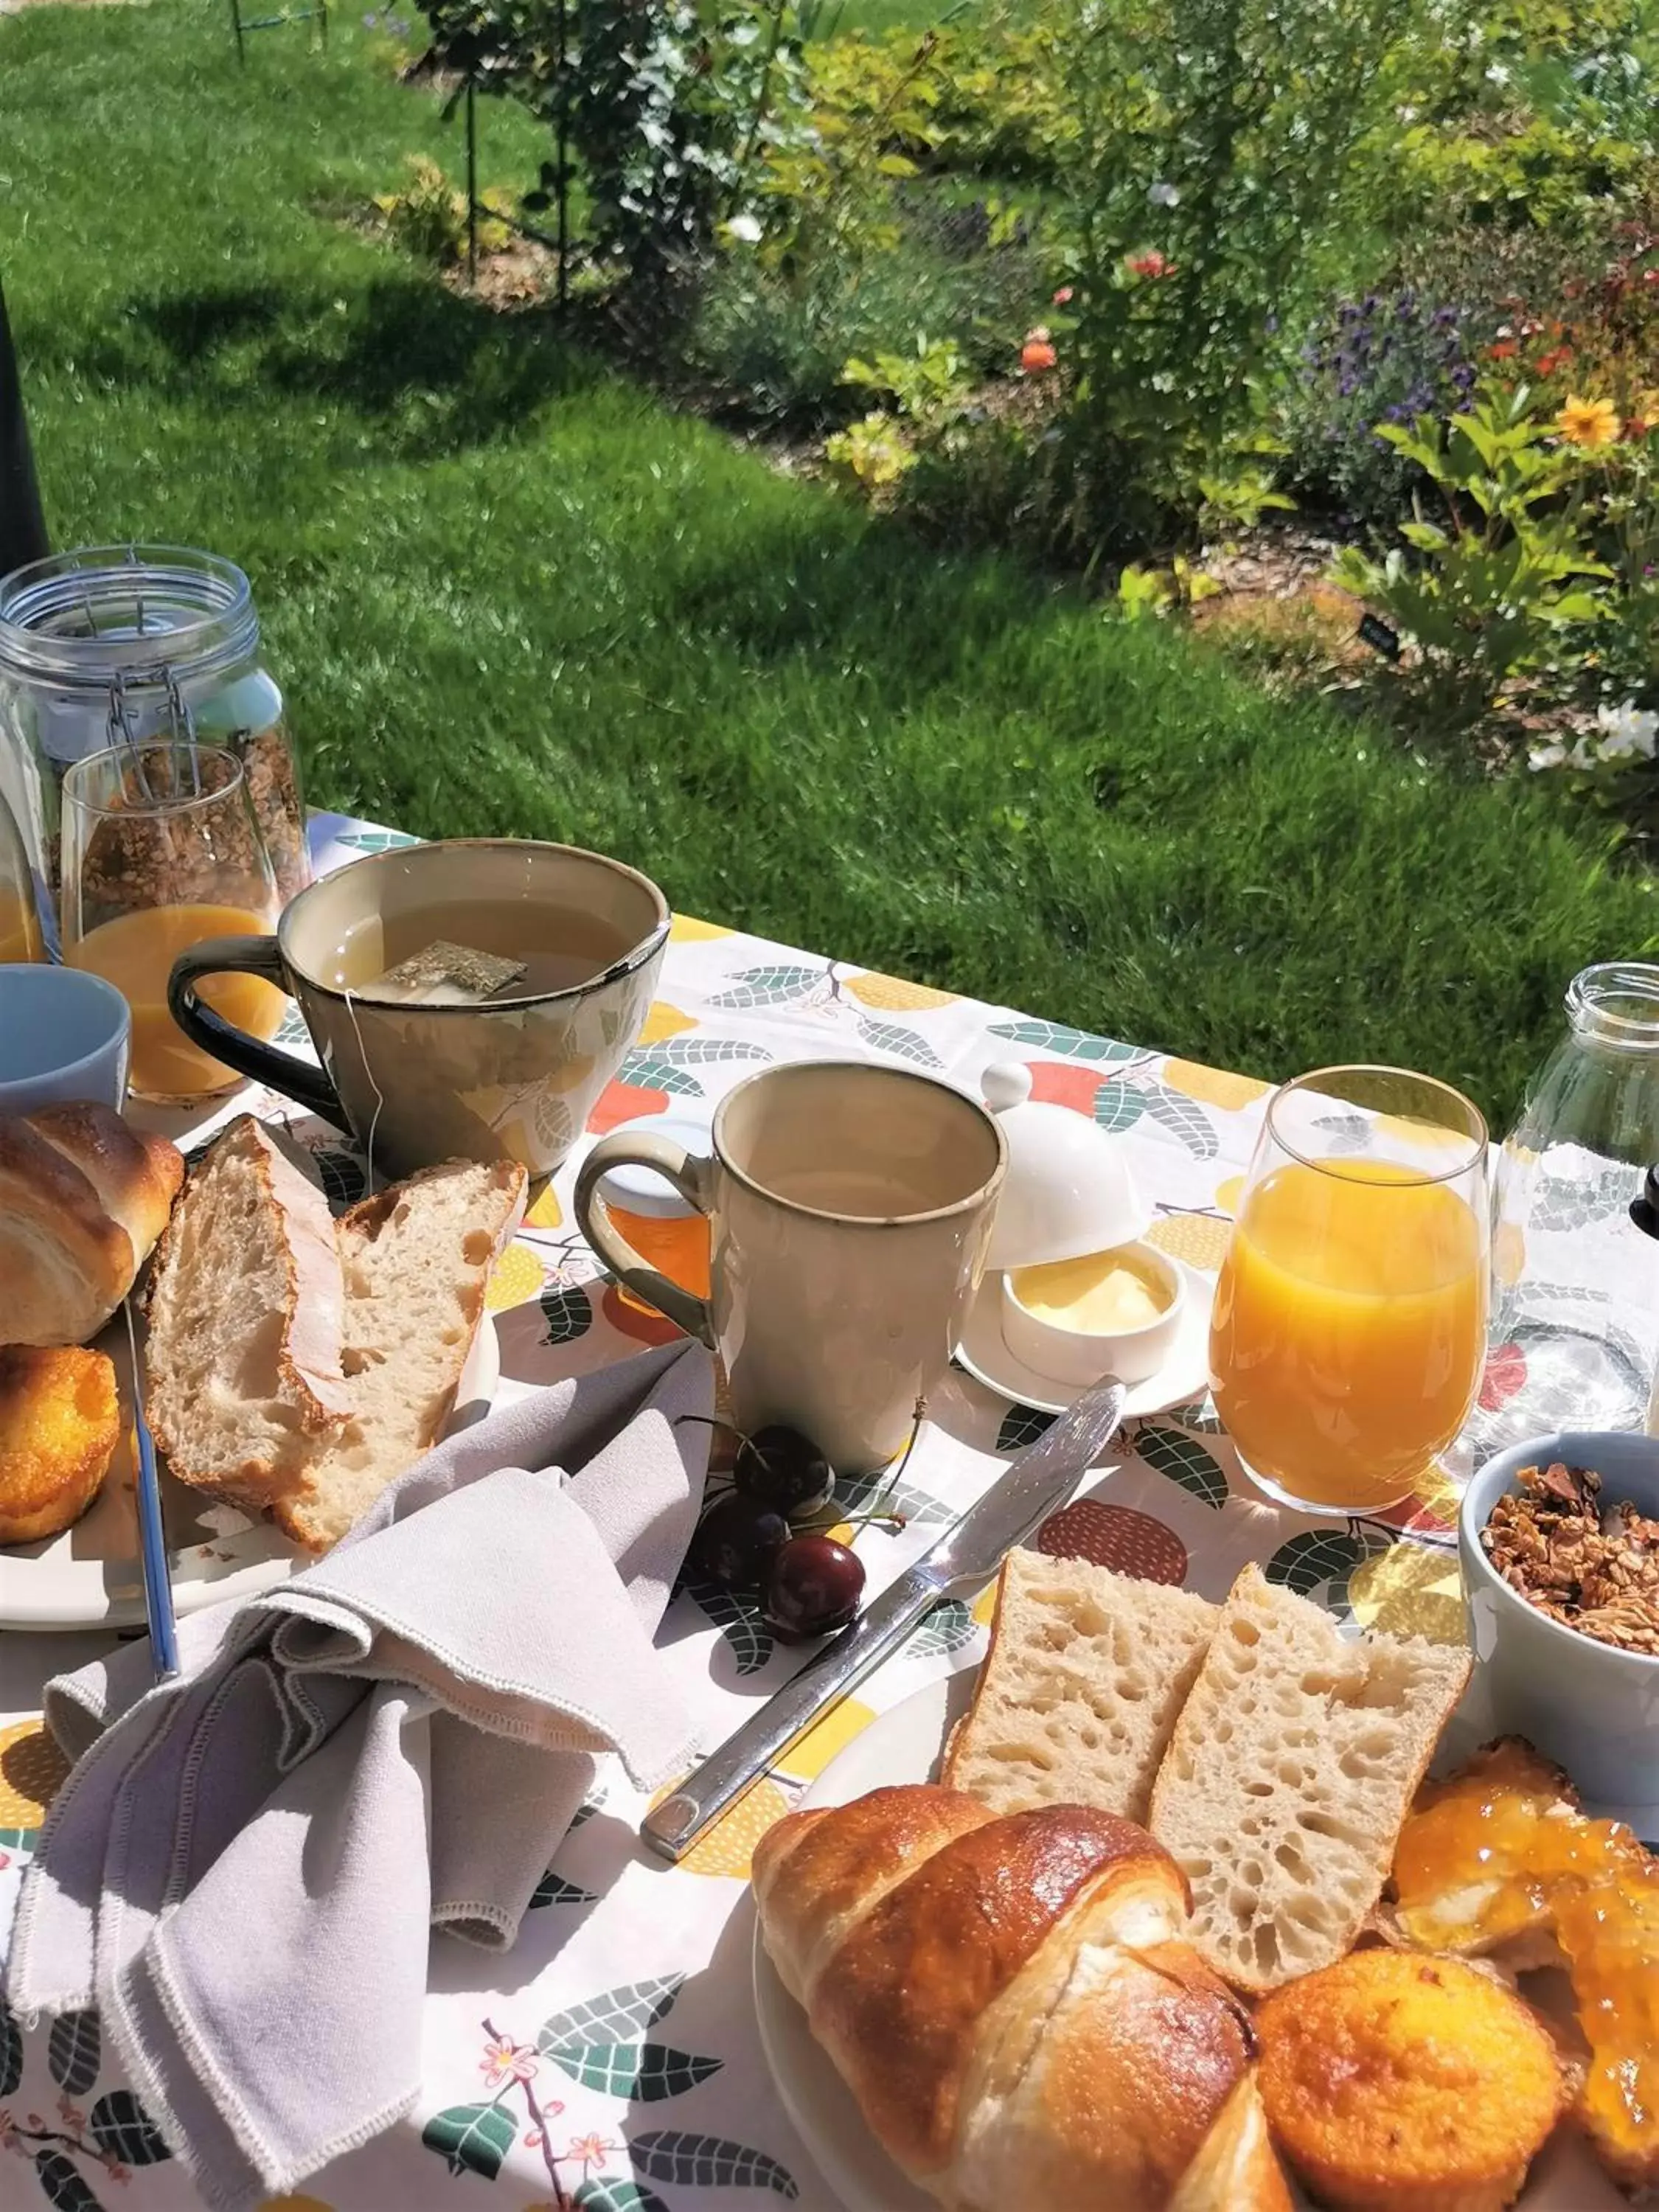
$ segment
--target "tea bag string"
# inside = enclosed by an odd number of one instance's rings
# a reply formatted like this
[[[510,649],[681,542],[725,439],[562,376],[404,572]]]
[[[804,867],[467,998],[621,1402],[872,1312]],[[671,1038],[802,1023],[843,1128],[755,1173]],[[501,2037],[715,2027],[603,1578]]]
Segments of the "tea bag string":
[[[356,1009],[356,994],[349,984],[343,986],[345,1004],[357,1043],[361,1064],[374,1091],[375,1103],[365,1144],[366,1164],[366,1193],[371,1196],[374,1192],[376,1173],[374,1143],[382,1109],[385,1103],[384,1097],[372,1068]]]

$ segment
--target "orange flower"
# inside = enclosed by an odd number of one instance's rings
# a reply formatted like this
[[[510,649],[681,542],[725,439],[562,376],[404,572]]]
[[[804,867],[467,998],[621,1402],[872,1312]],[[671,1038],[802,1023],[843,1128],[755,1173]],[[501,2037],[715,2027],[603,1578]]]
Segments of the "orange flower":
[[[1125,265],[1131,273],[1142,278],[1155,279],[1176,274],[1176,266],[1156,249],[1150,249],[1143,252],[1125,258]]]
[[[1599,447],[1615,442],[1620,435],[1621,421],[1612,402],[1606,399],[1587,400],[1571,394],[1555,419],[1554,428],[1565,441],[1583,447]]]
[[[1023,344],[1020,358],[1021,373],[1029,374],[1040,374],[1053,370],[1057,366],[1057,355],[1046,326],[1038,325],[1028,332]]]
[[[1510,337],[1494,343],[1489,349],[1489,356],[1495,360],[1504,360],[1514,357],[1518,350],[1516,342]]]
[[[1063,306],[1071,303],[1074,296],[1074,288],[1068,283],[1057,289],[1053,295],[1053,304]]]
[[[1574,349],[1571,345],[1564,343],[1553,349],[1540,356],[1535,365],[1539,375],[1547,377],[1553,374],[1562,364],[1574,356]]]

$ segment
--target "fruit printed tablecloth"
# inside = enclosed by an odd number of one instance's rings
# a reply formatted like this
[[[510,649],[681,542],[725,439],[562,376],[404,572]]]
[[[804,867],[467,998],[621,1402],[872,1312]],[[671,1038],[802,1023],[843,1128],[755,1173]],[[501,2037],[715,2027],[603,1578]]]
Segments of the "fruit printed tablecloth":
[[[504,1960],[436,1937],[425,2015],[424,2094],[403,2124],[314,2178],[285,2212],[409,2212],[492,2202],[514,2212],[761,2212],[781,2203],[832,2212],[833,2201],[787,2121],[763,2066],[752,2011],[746,1873],[754,1841],[863,1724],[935,1676],[978,1663],[988,1606],[941,1605],[905,1650],[800,1742],[676,1869],[649,1856],[635,1834],[645,1803],[618,1774],[607,1778],[553,1859],[517,1946]],[[1218,1267],[1267,1085],[681,917],[675,923],[659,1001],[589,1130],[668,1109],[707,1113],[732,1084],[768,1062],[854,1055],[923,1071],[974,1091],[988,1063],[1013,1057],[1031,1065],[1035,1091],[1121,1136],[1158,1214],[1152,1241],[1201,1270]],[[1206,1402],[1130,1423],[1112,1462],[1038,1535],[1038,1545],[1221,1597],[1245,1561],[1358,1621],[1454,1639],[1462,1633],[1449,1480],[1382,1520],[1289,1516],[1253,1495]],[[27,2038],[0,2012],[0,2204],[50,2203],[60,2212],[155,2212],[198,2202],[136,2100],[102,2057],[96,2017],[82,2014]],[[537,1205],[490,1286],[506,1393],[592,1368],[675,1333],[622,1300],[570,1224],[574,1158]],[[955,1370],[936,1393],[898,1498],[903,1531],[865,1526],[857,1540],[874,1589],[921,1552],[1046,1423]],[[0,1936],[62,1761],[38,1723],[40,1683],[101,1648],[98,1636],[0,1634]],[[743,1602],[695,1583],[678,1595],[663,1626],[714,1745],[799,1664]],[[405,841],[399,833],[328,816],[314,824],[319,869]],[[319,1124],[296,1122],[338,1200],[360,1194],[362,1163]],[[291,1120],[296,1109],[257,1092],[234,1103]],[[844,1484],[839,1501],[852,1513],[877,1484]]]

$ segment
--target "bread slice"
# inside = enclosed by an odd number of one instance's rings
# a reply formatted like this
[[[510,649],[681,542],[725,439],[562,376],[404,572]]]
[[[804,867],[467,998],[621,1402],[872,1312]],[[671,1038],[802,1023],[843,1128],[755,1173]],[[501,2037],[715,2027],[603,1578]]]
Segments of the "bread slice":
[[[342,1367],[344,1302],[333,1225],[326,1200],[257,1121],[245,1115],[231,1123],[195,1167],[161,1242],[148,1298],[146,1408],[153,1433],[175,1478],[256,1509],[266,1504],[316,1442],[343,1429],[352,1405]]]
[[[1194,1899],[1190,1938],[1209,1965],[1239,1989],[1258,1995],[1331,1963],[1348,1951],[1382,1892],[1404,1817],[1471,1668],[1468,1651],[1376,1633],[1348,1641],[1323,1609],[1267,1581],[1254,1565],[1237,1577],[1152,1792],[1150,1826],[1187,1875]]]
[[[1191,1592],[1123,1576],[1090,1563],[1016,1550],[1002,1569],[990,1646],[970,1710],[952,1740],[941,1780],[1003,1814],[1054,1802],[1079,1803],[1145,1823],[1155,1774],[1220,1616],[1219,1608]]]
[[[483,1165],[457,1161],[430,1169],[362,1201],[342,1218],[336,1227],[345,1291],[344,1356],[351,1418],[343,1429],[306,1455],[270,1501],[276,1520],[295,1541],[317,1551],[338,1540],[391,1481],[437,1441],[448,1418],[480,1319],[490,1272],[521,1218],[526,1187],[526,1171],[513,1162]]]

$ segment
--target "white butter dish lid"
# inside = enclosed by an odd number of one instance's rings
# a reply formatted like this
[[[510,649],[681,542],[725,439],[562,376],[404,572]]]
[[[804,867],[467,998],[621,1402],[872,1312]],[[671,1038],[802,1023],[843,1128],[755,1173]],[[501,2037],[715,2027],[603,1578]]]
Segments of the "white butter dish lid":
[[[1021,1061],[1003,1061],[986,1068],[981,1081],[982,1096],[1003,1129],[1008,1149],[1007,1170],[995,1217],[987,1268],[994,1271],[1076,1258],[1132,1242],[1143,1236],[1153,1216],[1137,1189],[1122,1142],[1071,1108],[1031,1099],[1031,1068]]]

